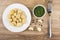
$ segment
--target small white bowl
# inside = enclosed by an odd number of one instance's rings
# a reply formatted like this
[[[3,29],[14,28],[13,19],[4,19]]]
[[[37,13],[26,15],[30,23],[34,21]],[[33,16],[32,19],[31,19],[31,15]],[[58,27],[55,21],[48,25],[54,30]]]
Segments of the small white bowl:
[[[42,19],[46,14],[47,13],[46,8],[44,5],[40,4],[39,4],[34,7],[32,12],[33,12],[34,17],[39,18],[37,19]],[[34,11],[35,8],[39,6],[42,6],[44,8],[45,12],[43,16],[41,17],[39,17],[35,16]]]
[[[31,14],[28,8],[22,4],[14,3],[16,4],[9,5],[5,10],[2,16],[3,23],[4,25],[9,31],[14,32],[21,32],[27,29],[27,27],[29,27],[31,20]],[[7,16],[10,10],[14,8],[18,8],[21,9],[25,12],[27,19],[25,24],[24,24],[20,27],[15,27],[11,25],[10,24],[7,18]]]

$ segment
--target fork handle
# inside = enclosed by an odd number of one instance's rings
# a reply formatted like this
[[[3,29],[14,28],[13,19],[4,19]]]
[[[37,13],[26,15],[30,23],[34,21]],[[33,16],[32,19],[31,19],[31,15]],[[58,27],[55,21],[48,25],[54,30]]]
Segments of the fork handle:
[[[49,16],[48,23],[48,36],[50,39],[52,35],[51,28],[51,16]]]

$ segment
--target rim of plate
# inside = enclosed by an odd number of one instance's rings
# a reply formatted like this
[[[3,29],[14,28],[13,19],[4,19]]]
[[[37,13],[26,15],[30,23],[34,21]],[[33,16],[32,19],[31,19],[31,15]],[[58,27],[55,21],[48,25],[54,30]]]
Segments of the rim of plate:
[[[14,4],[12,4],[7,7],[4,11],[2,17],[3,23],[4,25],[9,31],[14,32],[21,32],[25,30],[29,27],[31,20],[31,14],[29,10],[25,5],[16,3]],[[20,27],[15,27],[11,25],[10,24],[7,18],[7,16],[10,10],[14,8],[18,8],[24,11],[26,15],[27,19],[25,24],[24,24]]]

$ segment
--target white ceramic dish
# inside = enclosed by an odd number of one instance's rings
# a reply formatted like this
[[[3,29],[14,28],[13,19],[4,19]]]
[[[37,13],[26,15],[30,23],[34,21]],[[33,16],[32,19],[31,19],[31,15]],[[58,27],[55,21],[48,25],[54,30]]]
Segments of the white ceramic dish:
[[[30,24],[31,20],[31,15],[29,9],[25,6],[21,4],[15,3],[16,4],[9,5],[5,10],[2,16],[3,23],[4,25],[9,31],[14,32],[21,32],[27,29],[27,28]],[[26,14],[27,19],[25,24],[24,24],[20,27],[15,27],[11,26],[7,18],[7,16],[10,10],[14,8],[18,8],[23,10]]]

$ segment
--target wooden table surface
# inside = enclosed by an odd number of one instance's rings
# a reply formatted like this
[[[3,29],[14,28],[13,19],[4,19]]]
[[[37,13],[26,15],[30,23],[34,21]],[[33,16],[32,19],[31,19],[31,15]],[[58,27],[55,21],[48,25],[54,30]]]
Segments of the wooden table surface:
[[[48,14],[46,14],[46,16],[42,19],[44,20],[43,25],[43,31],[39,32],[35,31],[31,31],[25,30],[26,31],[19,33],[21,32],[17,33],[14,33],[7,30],[4,26],[2,22],[2,15],[6,7],[11,4],[16,3],[20,3],[25,5],[30,9],[31,13],[31,16],[32,14],[32,10],[34,6],[38,4],[42,4],[43,5],[47,8],[47,0],[0,0],[0,40],[60,40],[60,0],[51,0],[53,1],[52,5],[52,9],[53,9],[51,17],[52,17],[52,31],[53,35],[52,38],[48,38],[47,31],[48,31],[47,28],[48,28],[47,24],[48,26],[47,22],[48,18]],[[33,17],[34,16],[32,16],[32,17]]]

